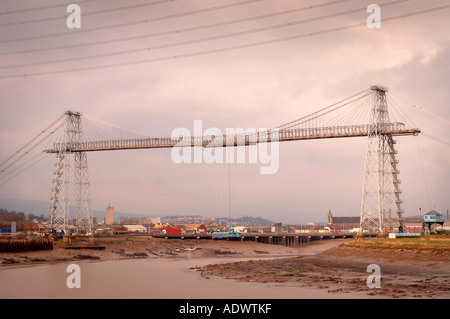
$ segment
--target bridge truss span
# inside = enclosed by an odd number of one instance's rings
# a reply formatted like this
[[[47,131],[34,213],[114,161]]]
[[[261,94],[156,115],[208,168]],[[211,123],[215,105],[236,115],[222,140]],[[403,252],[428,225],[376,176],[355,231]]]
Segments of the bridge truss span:
[[[205,148],[245,146],[266,143],[321,139],[366,137],[368,141],[365,164],[361,205],[361,220],[360,231],[372,232],[383,232],[386,227],[391,227],[396,224],[402,227],[401,189],[394,137],[401,136],[418,136],[420,130],[400,116],[394,103],[388,111],[387,89],[376,84],[368,89],[303,117],[271,129],[238,131],[236,133],[219,135],[155,137],[132,131],[98,120],[92,119],[78,112],[66,111],[64,130],[59,139],[44,149],[45,153],[56,154],[57,161],[53,183],[51,212],[52,228],[56,230],[67,231],[68,209],[70,155],[74,154],[74,166],[75,172],[77,233],[92,233],[92,211],[89,190],[87,152],[141,149],[188,147],[201,147]]]
[[[383,135],[400,136],[420,134],[420,130],[416,128],[406,128],[404,123],[387,123],[377,127],[372,124],[313,128],[295,129],[276,129],[252,133],[246,133],[234,135],[208,136],[181,137],[176,139],[169,137],[155,137],[131,139],[122,139],[78,142],[66,143],[65,146],[67,152],[85,152],[138,149],[159,148],[188,147],[215,147],[244,146],[275,141],[290,141],[314,139],[342,138],[355,137],[365,137],[370,135],[376,131]],[[61,149],[61,143],[55,143],[53,147],[44,149],[45,153],[59,153]]]

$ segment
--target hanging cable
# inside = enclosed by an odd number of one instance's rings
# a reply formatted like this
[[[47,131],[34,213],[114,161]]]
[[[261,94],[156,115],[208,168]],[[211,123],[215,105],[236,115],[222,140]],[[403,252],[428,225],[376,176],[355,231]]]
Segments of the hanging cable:
[[[30,148],[20,156],[16,159],[13,161],[3,169],[0,172],[0,174],[4,173],[6,170],[16,163],[25,156],[29,154],[30,152],[47,139],[53,134],[61,128],[65,123],[63,122],[53,131],[51,132],[46,136]],[[16,152],[14,155],[15,155],[18,153]],[[30,143],[26,144],[29,145]],[[6,162],[5,160],[4,164]]]
[[[393,94],[397,97],[401,99],[406,102],[413,107],[422,111],[428,114],[445,123],[450,125],[450,121],[428,110],[423,107],[417,105],[411,102],[406,99],[401,97],[398,95],[394,93],[391,94]]]
[[[356,9],[327,15],[318,17],[289,22],[267,27],[258,28],[215,36],[166,44],[149,47],[105,53],[71,58],[67,58],[55,60],[51,60],[11,65],[1,65],[0,69],[9,69],[23,67],[45,65],[50,64],[71,62],[91,59],[125,55],[136,53],[159,50],[173,47],[193,44],[234,37],[272,30],[282,28],[291,27],[297,25],[341,16],[359,12],[366,12],[366,7]],[[384,6],[397,4],[408,0],[398,0],[381,5]]]
[[[83,115],[83,117],[95,122],[120,130],[118,131],[122,131],[137,135],[138,136],[146,138],[154,138],[154,136],[152,136],[142,133],[128,129],[124,128],[114,124],[108,123],[104,121],[97,119],[94,118],[89,116]]]
[[[0,182],[0,186],[4,184],[21,174],[27,170],[40,162],[49,156],[51,154],[46,154],[44,157],[33,163],[29,166],[27,167],[23,170],[18,173],[7,180],[1,183]],[[38,154],[41,155],[43,154]]]
[[[0,180],[5,178],[13,173],[35,159],[36,158],[42,155],[43,155],[43,153],[39,153],[24,163],[17,167],[11,171],[2,176],[0,176]]]
[[[1,16],[13,14],[28,12],[44,10],[57,8],[62,7],[66,7],[71,4],[75,2],[72,1],[71,2],[59,3],[54,5],[50,5],[38,7],[22,9],[7,11],[0,11]],[[99,0],[77,0],[76,3],[78,4],[83,3],[87,3],[97,1],[101,1]],[[17,0],[14,0],[10,1],[6,1],[0,2],[0,5],[4,3],[11,2],[17,2]]]
[[[64,117],[64,115],[61,115],[61,116],[42,131],[31,140],[27,143],[21,148],[5,160],[1,163],[0,162],[0,167],[2,166],[18,154],[29,145],[35,141],[37,139],[43,134],[44,134],[54,125]],[[60,125],[59,127],[56,129],[59,129]]]
[[[230,25],[234,24],[275,17],[278,16],[307,10],[334,5],[340,3],[347,2],[353,0],[339,0],[313,6],[309,6],[291,9],[257,16],[210,24],[194,27],[186,28],[147,34],[128,37],[101,41],[97,40],[92,42],[66,45],[55,47],[50,47],[38,49],[32,49],[0,53],[0,55],[18,54],[51,51],[56,50],[69,49],[88,46],[121,42],[133,40],[137,40],[154,37],[171,35],[172,34],[177,34],[189,32]]]
[[[444,141],[432,136],[425,133],[421,132],[423,135],[427,137],[443,144],[447,146],[450,146],[450,143]]]
[[[415,139],[418,153],[418,156],[420,161],[422,174],[423,184],[425,188],[426,195],[429,207],[431,207],[431,197],[427,181],[425,173],[425,169],[423,159],[421,154],[423,153],[420,150],[419,143],[418,139]]]
[[[87,16],[101,14],[133,9],[142,7],[151,6],[168,3],[179,0],[162,0],[160,1],[152,2],[148,3],[144,3],[126,6],[117,8],[100,10],[96,11],[88,12],[83,12],[83,16]],[[49,18],[45,18],[32,20],[14,22],[4,23],[0,24],[0,27],[5,27],[18,25],[22,25],[36,23],[67,19],[66,15],[63,16],[58,16]],[[256,1],[262,1],[258,0]]]
[[[47,71],[26,73],[0,76],[0,79],[11,78],[37,76],[74,72],[78,72],[92,70],[127,66],[159,62],[163,61],[193,57],[222,52],[238,50],[253,47],[276,43],[288,41],[325,34],[357,28],[366,26],[366,22],[361,23],[314,32],[269,40],[221,48],[178,55],[134,61],[101,65],[68,69],[64,69],[55,71]],[[429,9],[423,10],[388,18],[384,18],[383,22],[387,22],[395,20],[446,9],[450,8],[450,5],[446,5]]]
[[[341,105],[339,105],[340,103],[349,99],[349,98],[337,103],[335,103],[329,106],[311,114],[305,117],[301,118],[297,120],[277,127],[277,128],[284,129],[288,129],[294,127],[299,124],[305,123],[306,122],[310,122],[316,118],[319,117],[323,116],[327,114],[343,107],[374,93],[370,92],[366,94]],[[296,122],[300,121],[306,118],[308,119],[302,121],[302,122],[298,123]],[[367,90],[366,90],[360,93],[362,93],[368,91],[368,88]],[[334,107],[333,110],[329,108]]]
[[[79,30],[75,33],[70,33],[66,32],[56,33],[38,36],[32,36],[20,38],[13,39],[1,40],[0,43],[7,43],[23,41],[39,39],[54,37],[86,33],[99,31],[116,28],[120,28],[153,22],[171,19],[176,18],[203,13],[221,10],[253,3],[262,1],[264,0],[249,0],[245,1],[237,2],[235,3],[222,5],[208,8],[196,10],[175,14],[153,18],[123,23],[115,24],[112,25]]]

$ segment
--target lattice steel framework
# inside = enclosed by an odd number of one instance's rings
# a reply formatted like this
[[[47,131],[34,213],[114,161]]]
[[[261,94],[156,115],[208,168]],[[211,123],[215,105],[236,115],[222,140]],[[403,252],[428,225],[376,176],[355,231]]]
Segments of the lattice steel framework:
[[[377,85],[311,114],[277,127],[273,130],[245,133],[236,133],[218,136],[154,137],[131,131],[100,121],[95,121],[116,129],[111,136],[99,134],[95,128],[90,127],[84,116],[76,112],[65,112],[66,120],[62,139],[43,151],[56,154],[57,160],[55,172],[51,210],[51,223],[53,231],[67,231],[69,212],[70,157],[74,154],[76,213],[76,227],[78,233],[92,233],[92,210],[90,198],[87,152],[94,151],[157,148],[190,147],[222,147],[248,145],[273,141],[283,141],[368,136],[362,195],[360,230],[383,232],[387,227],[402,226],[402,209],[396,155],[394,136],[417,135],[421,130],[407,126],[401,122],[390,122],[386,96],[387,88]],[[345,124],[348,119],[361,119],[360,109],[363,109],[362,115],[368,114],[367,102],[372,104],[370,111],[370,119],[364,118],[363,125],[355,121]],[[341,112],[326,121],[326,115],[338,110]],[[396,119],[394,107],[391,116]],[[85,131],[83,135],[82,121]],[[125,138],[121,135],[125,131]],[[372,92],[375,98],[371,99]]]
[[[66,118],[65,129],[58,149],[56,168],[54,173],[55,177],[53,181],[51,213],[50,215],[52,231],[67,233],[68,229],[70,194],[70,158],[72,153],[74,154],[75,184],[76,216],[76,230],[78,234],[92,234],[92,210],[90,196],[90,190],[88,169],[86,152],[72,152],[73,144],[81,142],[82,134],[81,113],[70,112],[65,112]]]
[[[386,228],[390,228],[398,226],[403,227],[401,201],[400,197],[401,191],[399,187],[400,181],[398,177],[399,171],[397,168],[398,161],[395,156],[397,152],[394,146],[396,143],[391,134],[385,132],[386,126],[390,123],[386,95],[387,89],[381,86],[372,86],[371,88],[375,94],[372,107],[371,116],[371,123],[369,127],[362,195],[360,226],[361,231],[366,230],[372,232],[384,232]]]

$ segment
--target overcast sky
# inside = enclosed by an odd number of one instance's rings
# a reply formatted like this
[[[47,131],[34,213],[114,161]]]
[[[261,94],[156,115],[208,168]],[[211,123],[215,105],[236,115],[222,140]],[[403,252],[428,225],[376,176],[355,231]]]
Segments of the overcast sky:
[[[271,128],[304,116],[379,83],[386,86],[393,92],[445,119],[450,120],[450,33],[450,8],[389,21],[383,19],[447,5],[445,0],[413,0],[381,7],[381,29],[371,29],[365,26],[321,34],[317,32],[363,23],[370,14],[364,11],[278,28],[268,27],[367,7],[370,3],[385,4],[393,1],[356,0],[254,20],[188,31],[192,28],[332,2],[328,0],[263,0],[237,5],[241,0],[182,0],[121,10],[110,9],[152,2],[140,0],[125,1],[113,0],[78,1],[81,8],[81,29],[68,29],[66,23],[66,6],[59,1],[0,1],[0,162],[10,156],[66,110],[72,110],[152,136],[170,136],[174,128],[183,127],[193,131],[194,120],[203,120],[203,128]],[[274,175],[260,175],[260,164],[176,164],[172,162],[169,149],[97,152],[88,154],[93,209],[105,210],[109,203],[121,212],[152,215],[197,214],[208,216],[228,216],[228,187],[231,182],[231,216],[259,216],[286,223],[302,223],[325,220],[329,208],[337,216],[359,216],[367,137],[280,143],[280,168]],[[420,206],[424,210],[436,209],[443,212],[450,208],[449,184],[450,178],[450,127],[446,122],[401,102],[401,107],[411,121],[427,135],[397,137],[397,144],[403,204],[406,215],[418,215]],[[55,158],[52,154],[19,176],[0,186],[0,199],[29,199],[46,201],[50,199]],[[220,50],[264,41],[272,42],[233,50]],[[145,35],[135,40],[98,43],[102,41]],[[232,36],[219,36],[261,28],[267,30]],[[152,21],[119,27],[115,25],[148,19]],[[226,4],[237,4],[228,8],[205,10]],[[216,36],[217,40],[201,41],[196,40]],[[151,47],[142,53],[130,51]],[[163,32],[168,34],[157,36],[148,36]],[[314,36],[293,37],[309,33]],[[278,39],[295,37],[284,42]],[[63,59],[73,59],[66,62],[55,62]],[[84,43],[92,45],[69,47]],[[96,68],[116,64],[121,66]]]

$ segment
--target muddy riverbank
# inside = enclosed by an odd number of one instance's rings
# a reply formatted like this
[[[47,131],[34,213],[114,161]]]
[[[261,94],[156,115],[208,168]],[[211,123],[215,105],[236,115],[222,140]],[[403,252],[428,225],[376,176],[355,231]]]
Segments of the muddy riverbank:
[[[341,295],[358,292],[373,296],[384,298],[450,298],[450,251],[429,251],[374,249],[365,249],[337,246],[315,254],[279,259],[242,261],[223,264],[210,264],[205,267],[204,276],[218,276],[239,281],[266,283],[278,283],[282,285],[317,288],[325,290],[330,294]],[[368,288],[367,279],[372,273],[367,272],[367,267],[371,264],[377,264],[380,268],[381,288]]]
[[[32,251],[13,253],[0,252],[0,267],[5,266],[53,263],[82,260],[93,260],[104,261],[142,258],[146,259],[159,258],[189,258],[212,257],[259,257],[295,256],[306,251],[312,251],[318,244],[308,245],[301,245],[290,247],[257,243],[248,241],[228,241],[165,239],[152,238],[108,239],[98,239],[93,243],[80,241],[69,244],[59,241],[55,242],[53,250]]]

